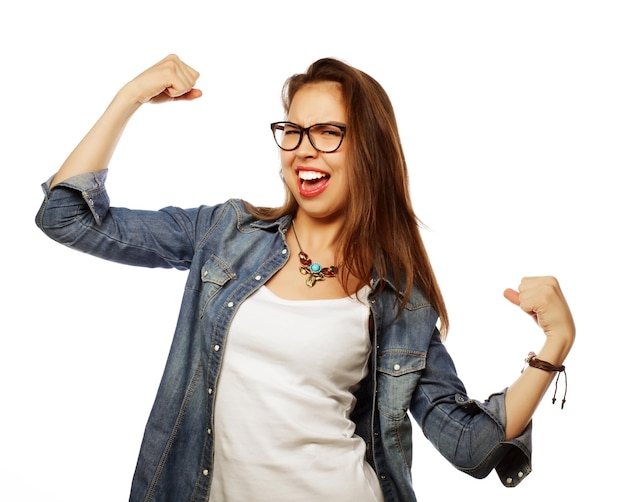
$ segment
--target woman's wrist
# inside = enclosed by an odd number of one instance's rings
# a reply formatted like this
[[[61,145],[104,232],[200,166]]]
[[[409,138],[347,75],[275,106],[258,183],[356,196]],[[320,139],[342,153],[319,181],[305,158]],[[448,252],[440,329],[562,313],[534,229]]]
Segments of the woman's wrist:
[[[546,338],[544,345],[536,355],[540,359],[546,361],[556,366],[562,365],[570,351],[573,345],[574,339],[574,335],[569,335],[560,336],[552,335]]]

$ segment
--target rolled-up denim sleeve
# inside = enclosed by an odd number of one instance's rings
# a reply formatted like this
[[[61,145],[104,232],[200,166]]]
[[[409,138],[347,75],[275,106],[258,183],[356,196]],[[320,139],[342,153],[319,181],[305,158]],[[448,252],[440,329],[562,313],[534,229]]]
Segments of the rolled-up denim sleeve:
[[[441,342],[439,337],[435,335],[428,353],[428,361],[412,403],[412,414],[431,443],[458,469],[476,478],[483,478],[495,469],[503,485],[509,487],[517,486],[531,472],[532,430],[532,422],[519,437],[505,440],[506,413],[505,406],[506,389],[491,395],[487,400],[481,401],[469,398],[463,384],[457,376],[452,360]]]
[[[134,266],[188,269],[192,259],[200,209],[183,210],[179,208],[169,207],[153,211],[137,210],[111,206],[105,186],[107,170],[73,176],[50,188],[52,177],[43,184],[44,200],[37,213],[36,224],[50,238],[69,247],[104,259]]]
[[[82,174],[72,177],[58,184],[57,187],[64,187],[80,194],[92,214],[96,224],[100,224],[104,215],[108,212],[110,203],[106,190],[105,185],[108,169]],[[43,216],[50,202],[51,190],[50,186],[54,177],[53,175],[46,182],[42,184],[45,199],[38,213],[37,224],[41,229],[43,221]]]

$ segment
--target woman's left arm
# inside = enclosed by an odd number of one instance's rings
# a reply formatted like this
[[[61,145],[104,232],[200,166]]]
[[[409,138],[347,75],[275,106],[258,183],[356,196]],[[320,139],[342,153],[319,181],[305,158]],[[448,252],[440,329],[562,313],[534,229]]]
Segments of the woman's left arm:
[[[556,367],[562,366],[574,342],[575,336],[575,325],[570,310],[556,278],[552,277],[527,277],[522,280],[517,291],[508,288],[503,294],[506,298],[525,312],[532,316],[545,333],[546,339],[542,348],[535,357]],[[548,371],[534,367],[528,366],[517,380],[508,388],[505,399],[506,413],[506,438],[510,439],[519,436],[529,423],[539,403],[556,375],[557,371]]]

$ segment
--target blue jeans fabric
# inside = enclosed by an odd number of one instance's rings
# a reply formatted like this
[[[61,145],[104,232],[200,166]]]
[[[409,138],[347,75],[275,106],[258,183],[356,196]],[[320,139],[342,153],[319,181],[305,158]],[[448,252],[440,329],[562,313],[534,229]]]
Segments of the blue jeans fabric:
[[[50,189],[50,180],[43,184],[45,197],[36,219],[37,225],[51,238],[72,248],[108,260],[137,266],[175,268],[189,271],[180,312],[165,370],[145,430],[131,489],[130,502],[208,501],[213,465],[213,401],[230,324],[240,305],[283,266],[291,253],[284,237],[292,219],[288,216],[269,223],[253,219],[240,199],[191,209],[168,207],[153,212],[111,207],[105,187],[107,170],[76,176]],[[495,469],[504,486],[515,486],[531,472],[531,424],[519,438],[504,441],[505,408],[503,403],[506,389],[480,401],[469,398],[436,328],[437,314],[419,289],[414,288],[405,309],[396,318],[395,285],[387,279],[374,277],[371,290],[381,292],[369,296],[372,342],[371,371],[356,393],[357,405],[352,415],[358,433],[366,442],[368,459],[378,475],[386,502],[408,502],[416,500],[411,479],[412,449],[411,415],[435,448],[457,468],[480,479]]]

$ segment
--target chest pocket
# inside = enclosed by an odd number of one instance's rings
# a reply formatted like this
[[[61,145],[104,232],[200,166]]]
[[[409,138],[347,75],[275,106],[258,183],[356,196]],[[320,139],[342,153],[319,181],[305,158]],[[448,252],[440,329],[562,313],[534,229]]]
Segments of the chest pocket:
[[[378,410],[387,417],[396,420],[404,419],[410,406],[412,396],[426,363],[426,353],[395,349],[390,349],[382,352],[379,356],[377,364],[377,390]]]
[[[236,277],[227,264],[216,256],[212,255],[204,264],[201,270],[201,280],[202,286],[200,306],[200,319],[204,316],[208,305],[215,296],[223,287],[227,282]]]

